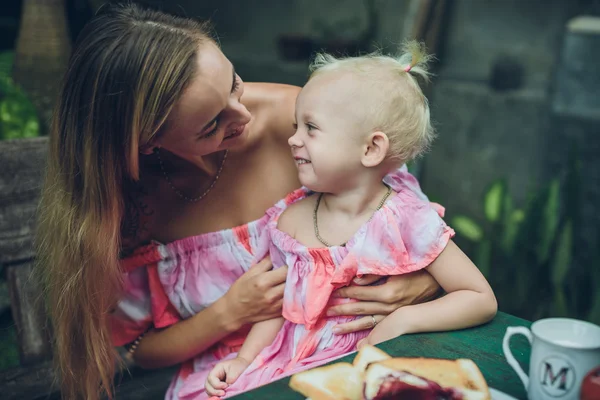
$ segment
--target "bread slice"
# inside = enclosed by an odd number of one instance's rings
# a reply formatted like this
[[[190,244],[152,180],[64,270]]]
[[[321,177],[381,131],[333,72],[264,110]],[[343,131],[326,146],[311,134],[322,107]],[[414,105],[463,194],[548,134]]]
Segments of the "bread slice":
[[[394,380],[409,387],[413,387],[425,389],[430,388],[432,382],[447,390],[451,390],[461,393],[464,400],[487,400],[491,399],[488,387],[476,364],[472,360],[462,359],[454,360],[419,358],[392,358],[370,364],[364,374],[365,385],[364,389],[365,399],[372,399],[376,397],[385,379],[390,377]]]
[[[429,390],[451,396],[455,393],[464,400],[490,400],[491,398],[487,384],[478,367],[472,360],[464,359],[453,360],[424,358],[391,358],[388,354],[373,346],[367,345],[358,352],[352,364],[346,363],[338,363],[298,373],[291,377],[290,387],[313,400],[370,400],[376,398],[383,384],[389,390],[402,390],[400,396],[407,398],[412,394]]]
[[[364,372],[369,364],[392,358],[388,354],[376,347],[371,345],[365,345],[358,353],[353,361],[353,366],[361,372]]]
[[[292,376],[289,385],[292,389],[304,395],[312,400],[363,400],[363,387],[364,385],[361,372],[349,363],[338,363],[298,373]]]

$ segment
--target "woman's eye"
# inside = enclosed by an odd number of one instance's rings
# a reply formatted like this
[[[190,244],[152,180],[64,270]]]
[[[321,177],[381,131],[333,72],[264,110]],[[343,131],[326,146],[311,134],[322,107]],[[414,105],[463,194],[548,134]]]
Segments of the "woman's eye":
[[[212,124],[210,126],[208,130],[210,131],[201,137],[203,139],[211,137],[217,134],[218,122],[217,120],[214,120]]]
[[[235,81],[234,83],[233,92],[237,92],[240,86],[240,79],[238,75],[236,75]]]

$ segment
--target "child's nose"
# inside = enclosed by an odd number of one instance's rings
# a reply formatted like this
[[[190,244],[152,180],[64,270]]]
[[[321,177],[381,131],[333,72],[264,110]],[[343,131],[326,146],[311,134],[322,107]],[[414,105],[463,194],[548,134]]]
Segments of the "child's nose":
[[[297,133],[296,133],[288,139],[288,143],[290,147],[300,147],[302,146],[302,142],[301,141],[298,137]]]

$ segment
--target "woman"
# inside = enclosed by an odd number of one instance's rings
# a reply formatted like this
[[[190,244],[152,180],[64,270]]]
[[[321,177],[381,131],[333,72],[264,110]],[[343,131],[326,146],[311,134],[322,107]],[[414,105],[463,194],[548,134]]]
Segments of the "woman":
[[[286,140],[293,134],[293,110],[298,87],[269,84],[244,84],[201,23],[127,5],[106,7],[87,25],[77,41],[53,119],[46,182],[39,211],[39,271],[44,279],[56,343],[56,351],[64,398],[98,398],[103,391],[110,395],[115,360],[113,346],[133,342],[134,360],[143,367],[152,368],[183,363],[168,392],[167,398],[194,398],[193,373],[238,349],[249,324],[279,315],[286,269],[272,271],[269,259],[250,267],[254,242],[263,227],[265,210],[300,185]],[[373,315],[386,315],[402,305],[435,296],[439,287],[427,273],[391,279],[378,288],[358,286],[342,289],[338,295],[362,300],[331,311],[343,315],[366,315],[341,327],[343,333],[372,327]],[[360,284],[372,283],[368,276]]]

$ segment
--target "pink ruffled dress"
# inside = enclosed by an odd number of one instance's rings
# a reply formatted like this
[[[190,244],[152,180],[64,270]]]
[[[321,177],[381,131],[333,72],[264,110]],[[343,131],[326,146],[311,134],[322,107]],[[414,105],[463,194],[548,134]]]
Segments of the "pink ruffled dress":
[[[183,239],[166,245],[155,243],[141,249],[123,262],[125,270],[126,296],[120,303],[112,318],[114,343],[118,345],[129,343],[152,325],[158,328],[165,327],[197,313],[225,294],[233,282],[238,278],[257,260],[269,254],[275,268],[287,265],[288,269],[283,308],[284,324],[273,343],[262,351],[253,363],[227,391],[226,398],[302,370],[318,366],[355,350],[357,342],[367,335],[367,331],[337,336],[331,330],[337,324],[349,321],[354,317],[326,317],[327,307],[349,300],[330,297],[334,290],[351,284],[353,278],[365,274],[375,274],[385,276],[409,273],[426,267],[441,253],[455,232],[442,221],[443,207],[430,202],[422,192],[416,179],[403,167],[383,179],[396,193],[355,234],[346,245],[327,248],[308,248],[277,228],[278,218],[288,206],[310,194],[306,189],[298,189],[269,209],[263,218],[237,228]],[[227,338],[183,365],[173,380],[166,395],[166,399],[208,399],[204,387],[206,377],[214,365],[221,360],[235,357],[249,328],[245,329]]]

